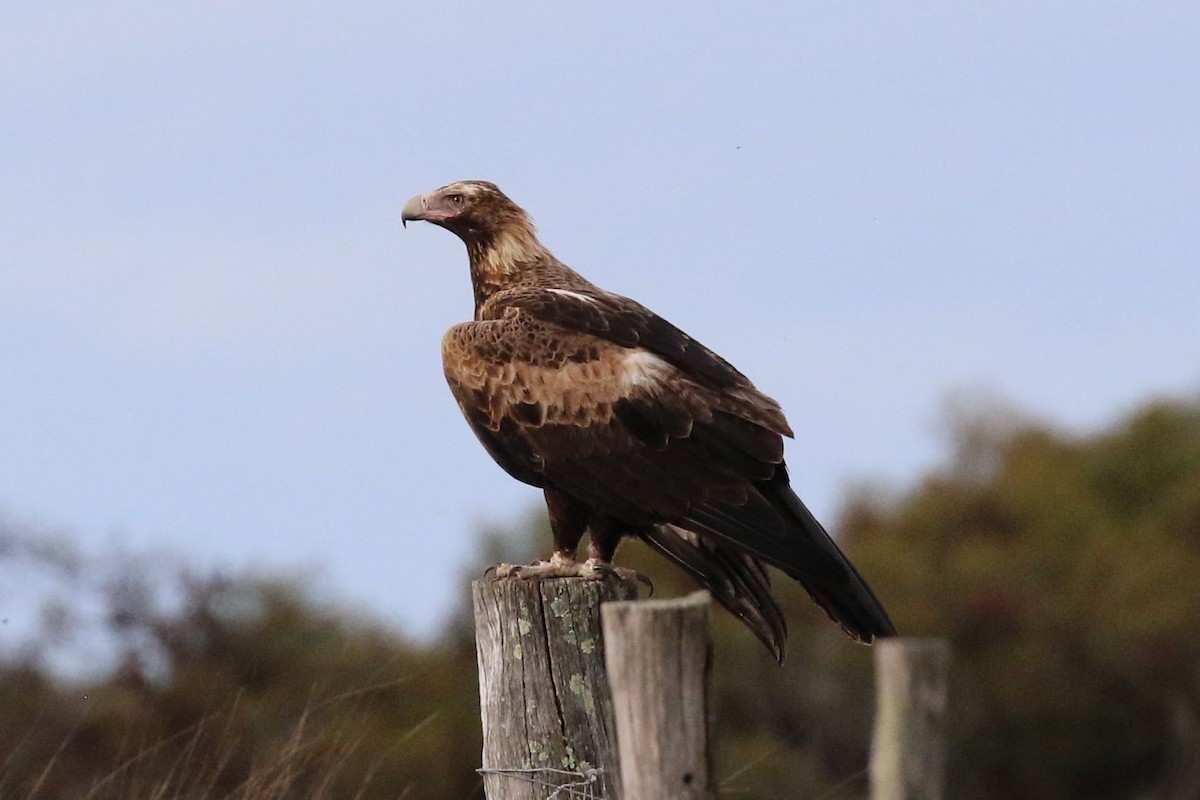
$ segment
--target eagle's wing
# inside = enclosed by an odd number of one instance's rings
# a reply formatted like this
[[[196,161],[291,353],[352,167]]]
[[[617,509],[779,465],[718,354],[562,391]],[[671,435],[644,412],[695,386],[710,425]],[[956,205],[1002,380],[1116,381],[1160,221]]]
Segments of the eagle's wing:
[[[508,471],[529,482],[549,481],[616,518],[636,526],[675,521],[694,507],[711,505],[715,514],[726,505],[741,509],[736,518],[746,519],[749,545],[766,534],[782,534],[777,515],[753,491],[753,482],[771,479],[783,457],[782,438],[772,429],[782,422],[778,407],[747,384],[717,389],[693,380],[689,374],[646,347],[616,342],[585,329],[596,325],[570,325],[562,308],[554,321],[539,318],[523,306],[509,305],[496,317],[453,326],[443,340],[443,357],[447,380],[462,410],[488,448]],[[562,302],[587,311],[587,302],[563,296]],[[606,318],[617,330],[618,314]],[[522,289],[522,300],[535,292]]]
[[[599,510],[638,529],[668,523],[723,542],[779,568],[801,581],[819,604],[854,636],[865,641],[891,630],[885,614],[857,573],[788,487],[781,436],[790,433],[779,406],[722,359],[643,307],[618,296],[551,289],[523,289],[499,293],[485,306],[479,320],[453,327],[442,342],[445,373],[460,407],[489,451],[513,476],[530,483],[549,482]]]
[[[753,389],[749,380],[724,359],[678,328],[635,301],[622,296],[597,290],[587,292],[562,289],[537,289],[524,288],[505,291],[494,299],[494,308],[520,309],[536,319],[572,331],[589,334],[628,348],[644,348],[676,366],[695,380],[711,387]],[[771,417],[769,428],[790,437],[792,433],[777,403],[754,389],[756,400]]]

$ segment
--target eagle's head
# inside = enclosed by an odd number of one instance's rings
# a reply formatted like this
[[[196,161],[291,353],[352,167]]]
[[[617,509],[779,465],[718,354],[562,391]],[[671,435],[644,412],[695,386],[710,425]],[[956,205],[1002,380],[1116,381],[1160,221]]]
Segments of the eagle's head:
[[[404,224],[411,220],[424,220],[450,230],[468,243],[494,240],[501,234],[514,229],[532,232],[532,224],[527,214],[513,202],[493,183],[477,180],[466,180],[452,183],[430,192],[413,197],[403,207],[401,219]]]

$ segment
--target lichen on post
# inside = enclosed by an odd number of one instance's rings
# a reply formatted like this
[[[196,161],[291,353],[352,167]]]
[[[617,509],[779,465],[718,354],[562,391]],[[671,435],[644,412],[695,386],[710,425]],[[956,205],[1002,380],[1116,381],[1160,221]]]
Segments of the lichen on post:
[[[484,745],[481,771],[488,800],[544,800],[556,787],[571,786],[562,797],[618,798],[619,770],[616,734],[601,631],[600,603],[637,598],[637,583],[613,579],[558,578],[545,580],[479,580],[472,583]]]

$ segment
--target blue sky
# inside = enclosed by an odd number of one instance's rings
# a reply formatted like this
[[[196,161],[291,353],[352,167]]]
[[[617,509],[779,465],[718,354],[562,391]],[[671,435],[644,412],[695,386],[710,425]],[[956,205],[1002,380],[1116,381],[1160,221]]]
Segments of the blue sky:
[[[1079,429],[1103,424],[1151,396],[1200,390],[1200,7],[1193,3],[635,3],[175,3],[6,2],[0,20],[0,515],[64,531],[91,548],[168,549],[199,563],[309,574],[324,591],[419,633],[433,631],[458,589],[480,523],[515,519],[539,497],[494,467],[461,420],[440,375],[441,332],[472,313],[465,254],[457,239],[430,226],[399,227],[399,210],[408,196],[460,178],[493,179],[532,214],[555,254],[599,284],[639,299],[726,356],[782,403],[798,435],[788,450],[795,485],[821,517],[832,520],[847,487],[863,481],[905,482],[938,459],[944,398],[956,392],[996,391],[1031,412]]]

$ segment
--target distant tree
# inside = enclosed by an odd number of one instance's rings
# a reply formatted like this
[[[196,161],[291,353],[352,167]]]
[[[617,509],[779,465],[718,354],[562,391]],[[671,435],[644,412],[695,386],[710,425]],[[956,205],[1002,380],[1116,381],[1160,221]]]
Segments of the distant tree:
[[[175,798],[261,800],[268,798],[423,798],[480,797],[475,769],[480,748],[473,650],[450,645],[410,643],[380,626],[313,603],[298,585],[252,578],[180,577],[172,592],[171,610],[165,612],[153,601],[157,588],[133,570],[106,580],[107,618],[124,649],[116,669],[106,676],[83,683],[64,680],[38,662],[27,658],[0,664],[0,797]]]
[[[1200,402],[1155,402],[1103,432],[1073,436],[1027,420],[996,426],[996,415],[960,419],[954,427],[955,458],[896,499],[863,496],[850,503],[841,522],[844,535],[905,633],[949,636],[954,649],[952,796],[987,798],[1200,797],[1200,571]]]

